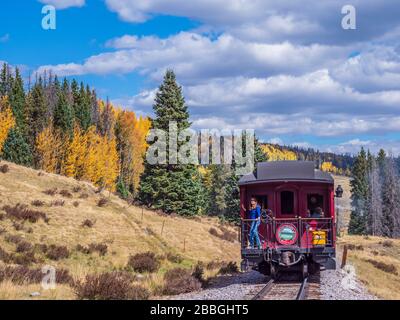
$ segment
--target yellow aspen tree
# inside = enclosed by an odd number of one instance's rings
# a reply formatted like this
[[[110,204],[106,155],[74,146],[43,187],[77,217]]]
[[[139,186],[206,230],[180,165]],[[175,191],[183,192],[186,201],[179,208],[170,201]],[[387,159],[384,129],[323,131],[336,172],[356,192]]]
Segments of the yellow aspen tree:
[[[116,181],[118,177],[119,171],[119,159],[117,149],[116,140],[113,138],[109,140],[105,136],[103,139],[103,149],[104,153],[103,160],[103,173],[102,182],[104,187],[110,191],[114,192],[116,188]]]
[[[102,137],[97,134],[95,126],[91,126],[86,133],[86,152],[82,178],[92,182],[98,186],[102,176],[102,159],[105,155],[103,154],[102,145]]]
[[[261,147],[264,152],[265,153],[266,153],[268,157],[268,161],[293,160],[297,160],[297,154],[292,151],[283,148],[281,149],[269,144],[266,144]]]
[[[63,141],[60,133],[54,130],[53,126],[48,126],[40,133],[36,139],[36,152],[39,156],[39,165],[41,169],[51,173],[58,173],[62,159],[63,151]]]
[[[327,172],[335,173],[335,175],[339,171],[337,167],[332,164],[332,162],[323,162],[321,165],[321,170]]]
[[[2,97],[0,100],[0,156],[2,153],[2,149],[5,142],[7,138],[9,130],[12,129],[15,125],[15,119],[12,113],[12,111],[8,101],[8,97]]]
[[[140,177],[144,170],[143,158],[145,154],[147,146],[146,137],[149,131],[151,124],[149,118],[136,117],[135,113],[131,111],[123,111],[118,114],[117,123],[117,135],[120,160],[120,178],[122,179],[126,186],[135,191],[139,187]]]
[[[63,160],[62,173],[68,177],[73,177],[79,179],[82,177],[85,160],[86,148],[86,135],[82,134],[81,129],[77,126],[75,126],[72,140],[67,144],[65,159]]]
[[[149,132],[151,126],[151,122],[149,118],[144,118],[140,117],[137,121],[135,125],[135,138],[136,138],[134,146],[134,153],[132,162],[133,168],[133,172],[132,181],[135,191],[139,186],[140,178],[144,170],[144,158],[148,145],[146,139]]]

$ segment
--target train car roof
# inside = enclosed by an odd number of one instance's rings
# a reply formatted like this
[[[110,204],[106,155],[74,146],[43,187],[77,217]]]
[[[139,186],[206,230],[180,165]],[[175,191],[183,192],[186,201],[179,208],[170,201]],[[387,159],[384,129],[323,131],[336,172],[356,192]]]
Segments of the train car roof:
[[[285,181],[304,181],[317,182],[334,183],[334,179],[329,173],[316,169],[314,161],[273,161],[269,162],[262,162],[257,164],[256,176],[252,173],[244,176],[239,180],[239,185],[252,184],[260,182]]]

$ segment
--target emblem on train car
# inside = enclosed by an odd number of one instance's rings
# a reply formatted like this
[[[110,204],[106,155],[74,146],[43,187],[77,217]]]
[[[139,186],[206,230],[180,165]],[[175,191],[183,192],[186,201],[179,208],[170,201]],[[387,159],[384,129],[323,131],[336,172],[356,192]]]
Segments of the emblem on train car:
[[[276,232],[276,237],[279,243],[283,245],[292,245],[296,243],[298,236],[298,232],[296,227],[292,224],[283,224],[278,227],[278,228]]]

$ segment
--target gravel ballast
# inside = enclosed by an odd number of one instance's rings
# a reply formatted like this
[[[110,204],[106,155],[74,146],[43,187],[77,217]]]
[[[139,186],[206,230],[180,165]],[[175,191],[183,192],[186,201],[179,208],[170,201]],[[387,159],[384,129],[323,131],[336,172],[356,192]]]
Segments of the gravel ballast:
[[[211,282],[207,288],[200,291],[175,296],[163,297],[167,299],[178,300],[247,300],[252,298],[263,286],[269,279],[269,278],[255,271],[249,271],[249,272],[217,277]],[[344,270],[340,269],[334,270],[325,270],[321,271],[321,300],[373,300],[377,298],[369,294],[365,288],[356,278],[354,270],[349,264]]]

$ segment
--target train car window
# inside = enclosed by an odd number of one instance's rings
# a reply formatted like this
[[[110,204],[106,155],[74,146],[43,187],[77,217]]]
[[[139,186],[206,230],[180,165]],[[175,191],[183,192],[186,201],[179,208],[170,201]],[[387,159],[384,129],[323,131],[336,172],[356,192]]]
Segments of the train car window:
[[[324,208],[324,199],[322,195],[318,194],[308,194],[307,197],[307,207],[310,213],[311,214],[315,213],[315,209],[319,207],[322,208]]]
[[[290,191],[282,191],[280,196],[281,198],[281,214],[294,214],[294,192]]]
[[[260,206],[262,210],[265,210],[269,208],[268,205],[268,197],[266,196],[256,196],[257,201]]]

